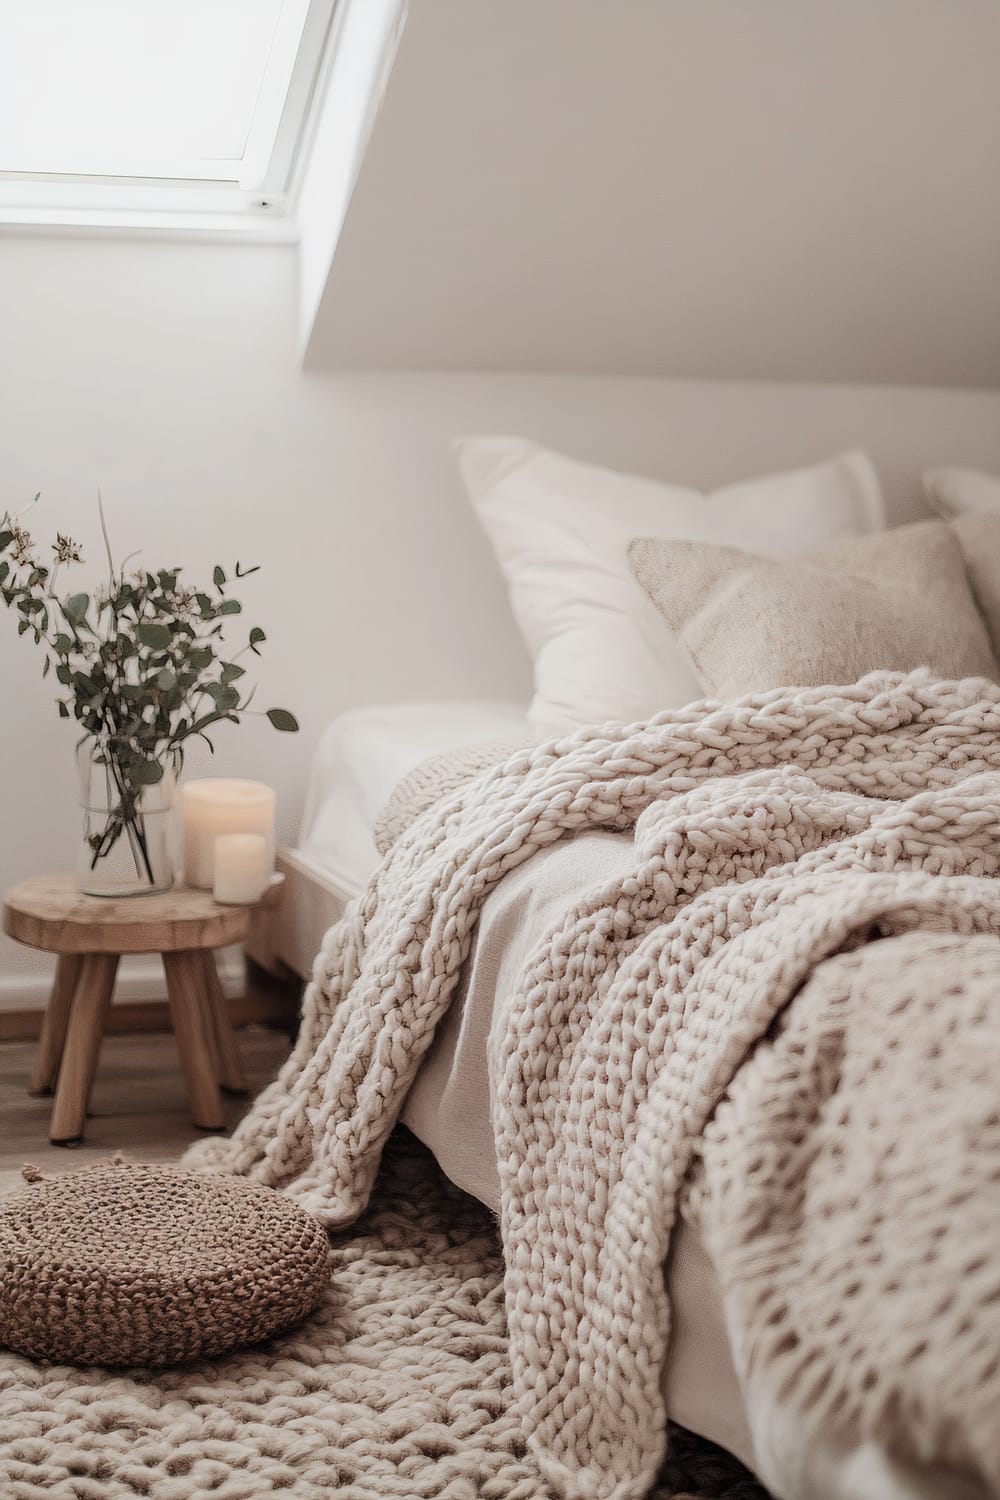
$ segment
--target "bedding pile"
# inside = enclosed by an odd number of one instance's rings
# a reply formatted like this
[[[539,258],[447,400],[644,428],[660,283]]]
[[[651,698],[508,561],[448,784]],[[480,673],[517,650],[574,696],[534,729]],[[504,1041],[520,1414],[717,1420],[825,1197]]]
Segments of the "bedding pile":
[[[576,906],[536,953],[510,1009],[494,1118],[500,1172],[508,1323],[519,1416],[544,1474],[566,1496],[632,1500],[652,1485],[667,1433],[658,1377],[670,1334],[662,1265],[683,1194],[704,1219],[740,1329],[740,1378],[772,1383],[803,1421],[849,1419],[864,1429],[891,1413],[895,1440],[923,1459],[943,1455],[1000,1487],[998,1439],[986,1416],[999,1400],[1000,1299],[994,1257],[980,1252],[999,1234],[996,1095],[984,1086],[984,1056],[995,1056],[1000,1027],[992,975],[1000,952],[1000,688],[979,680],[952,682],[876,674],[849,688],[772,692],[727,705],[703,703],[638,726],[612,726],[519,752],[429,808],[397,840],[367,892],[330,934],[315,969],[296,1052],[230,1141],[202,1142],[186,1159],[207,1168],[245,1172],[290,1192],[333,1228],[363,1211],[389,1131],[456,986],[483,900],[504,874],[545,846],[584,828],[635,829],[631,871]],[[933,1113],[946,1125],[926,1151],[906,1135],[921,1102]],[[860,1342],[843,1301],[879,1316]],[[936,1250],[911,1266],[898,1246],[928,1245]],[[906,1091],[907,1059],[917,1088],[932,1091],[934,1105]],[[873,1025],[875,1056],[857,1034]],[[934,1358],[948,1346],[943,1380]],[[753,1115],[756,1146],[741,1121]]]

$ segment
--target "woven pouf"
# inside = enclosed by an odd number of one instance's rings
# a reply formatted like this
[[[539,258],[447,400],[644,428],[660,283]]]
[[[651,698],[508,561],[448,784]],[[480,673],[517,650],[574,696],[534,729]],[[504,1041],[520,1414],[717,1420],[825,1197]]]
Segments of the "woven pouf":
[[[0,1200],[0,1343],[35,1359],[75,1364],[164,1366],[211,1355],[261,1340],[301,1320],[320,1303],[330,1278],[329,1240],[322,1226],[286,1196],[245,1179],[118,1161],[49,1179],[25,1169],[30,1184]]]

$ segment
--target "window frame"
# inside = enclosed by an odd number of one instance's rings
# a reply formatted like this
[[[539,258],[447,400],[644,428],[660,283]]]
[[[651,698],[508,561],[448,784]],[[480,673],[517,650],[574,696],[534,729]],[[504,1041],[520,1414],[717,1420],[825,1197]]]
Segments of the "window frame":
[[[317,97],[327,72],[327,62],[349,0],[292,0],[291,11],[283,11],[279,29],[288,28],[278,44],[288,46],[290,33],[298,37],[289,85],[282,99],[274,88],[255,113],[244,157],[244,176],[258,176],[259,186],[250,188],[229,180],[148,178],[0,172],[0,231],[131,231],[288,244],[296,239],[293,185],[300,173],[301,159]],[[288,25],[291,12],[302,19],[300,29]]]

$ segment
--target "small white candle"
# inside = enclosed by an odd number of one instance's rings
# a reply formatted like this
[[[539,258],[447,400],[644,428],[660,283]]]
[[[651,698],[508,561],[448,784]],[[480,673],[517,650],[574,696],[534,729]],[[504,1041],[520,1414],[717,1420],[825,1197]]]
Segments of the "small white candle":
[[[214,844],[214,877],[213,896],[216,901],[223,904],[248,905],[259,901],[269,883],[271,874],[266,838],[259,834],[224,834],[216,837]]]
[[[214,880],[215,841],[221,834],[256,834],[265,838],[267,869],[273,868],[275,853],[275,792],[262,783],[239,779],[207,778],[186,783],[182,788],[181,807],[183,824],[185,882],[192,888],[213,889]]]

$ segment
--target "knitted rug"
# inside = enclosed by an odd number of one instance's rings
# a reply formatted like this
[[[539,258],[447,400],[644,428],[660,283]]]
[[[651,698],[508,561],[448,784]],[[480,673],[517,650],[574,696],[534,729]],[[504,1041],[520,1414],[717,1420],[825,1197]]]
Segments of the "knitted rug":
[[[528,1453],[514,1412],[503,1302],[503,1259],[496,1225],[487,1210],[446,1181],[424,1148],[401,1129],[389,1144],[369,1209],[353,1228],[333,1236],[335,1268],[326,1305],[300,1328],[244,1353],[157,1374],[48,1367],[0,1352],[0,1494],[6,1500],[247,1500],[278,1494],[294,1500],[457,1500],[554,1500]],[[651,1493],[652,1500],[768,1500],[764,1491],[731,1456],[676,1428],[668,1460]]]
[[[875,937],[905,933],[1000,934],[1000,687],[981,680],[935,682],[920,674],[875,674],[850,687],[775,691],[729,704],[703,702],[638,726],[607,726],[520,752],[429,808],[398,840],[366,893],[329,935],[306,998],[301,1038],[290,1061],[229,1142],[205,1142],[190,1155],[192,1165],[251,1174],[292,1194],[332,1229],[352,1222],[366,1205],[381,1153],[416,1071],[457,988],[483,902],[507,872],[556,840],[588,828],[634,829],[632,868],[570,909],[525,968],[492,1057],[507,1308],[518,1416],[542,1471],[571,1500],[637,1500],[648,1493],[664,1455],[667,1425],[659,1382],[671,1323],[661,1272],[685,1180],[704,1127],[742,1066],[804,984],[829,956]],[[799,1314],[830,1335],[814,1349],[813,1380],[829,1376],[843,1356],[833,1332],[832,1285],[820,1275],[805,1283]],[[975,1160],[971,1183],[959,1139],[949,1139],[950,1160],[936,1159],[935,1171],[962,1175],[966,1213],[981,1211],[992,1193],[989,1154]],[[890,1298],[898,1363],[882,1386],[898,1391],[930,1345],[909,1350],[904,1334],[911,1306],[906,1280]],[[991,1472],[995,1454],[965,1422],[959,1387],[942,1385],[936,1399],[957,1431],[963,1458]],[[835,1225],[807,1199],[805,1228],[817,1266],[837,1253]],[[938,1059],[951,1048],[944,1006],[918,1008],[922,1048]],[[774,1365],[768,1372],[796,1413],[807,1414],[809,1396]],[[997,1311],[981,1278],[971,1316],[992,1328]],[[986,1407],[996,1398],[997,1368],[983,1366],[975,1399]],[[903,1427],[903,1450],[927,1456],[924,1432]],[[974,1070],[941,1078],[950,1091],[979,1088]],[[854,1388],[870,1389],[868,1370],[857,1361],[844,1378]],[[808,1045],[819,1045],[826,1017],[810,1011]],[[887,1141],[906,1124],[890,1110],[879,1121]],[[881,1233],[905,1238],[915,1226],[897,1218]],[[765,1102],[773,1119],[791,1118],[777,1096]],[[857,1015],[884,1002],[877,991],[864,995]],[[909,1024],[898,1010],[884,1017],[889,1028]],[[949,1262],[942,1297],[962,1268]],[[969,1017],[989,1001],[977,993]]]

